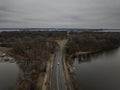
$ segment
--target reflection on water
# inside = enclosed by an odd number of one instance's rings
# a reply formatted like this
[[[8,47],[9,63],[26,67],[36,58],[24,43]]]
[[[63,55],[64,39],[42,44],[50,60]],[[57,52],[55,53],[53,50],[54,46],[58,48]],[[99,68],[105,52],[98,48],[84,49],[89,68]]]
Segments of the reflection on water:
[[[41,62],[23,61],[25,62],[16,62],[12,63],[6,62],[1,62],[0,65],[0,90],[17,90],[14,88],[16,88],[19,81],[24,79],[26,75],[29,75],[33,72],[39,72],[42,68],[42,66],[40,64]]]
[[[20,73],[21,75],[20,70],[16,63],[10,63],[2,62],[4,63],[0,63],[0,90],[14,90],[16,85],[17,85],[17,82],[20,76],[21,76]]]
[[[114,50],[103,52],[90,54],[86,54],[78,56],[72,58],[72,65],[74,69],[73,69],[78,79],[79,83],[79,84],[83,90],[120,90],[120,60],[120,48]]]

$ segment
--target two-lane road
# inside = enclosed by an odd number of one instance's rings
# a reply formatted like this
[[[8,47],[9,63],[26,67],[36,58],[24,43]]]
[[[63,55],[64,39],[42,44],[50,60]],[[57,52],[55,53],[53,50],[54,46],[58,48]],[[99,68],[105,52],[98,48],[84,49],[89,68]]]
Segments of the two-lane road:
[[[55,54],[53,63],[52,68],[51,78],[50,83],[50,90],[66,90],[65,83],[65,79],[63,71],[63,65],[62,60],[63,56],[62,55],[62,51],[64,47],[65,46],[61,43],[59,43],[59,45],[56,49],[56,53]]]

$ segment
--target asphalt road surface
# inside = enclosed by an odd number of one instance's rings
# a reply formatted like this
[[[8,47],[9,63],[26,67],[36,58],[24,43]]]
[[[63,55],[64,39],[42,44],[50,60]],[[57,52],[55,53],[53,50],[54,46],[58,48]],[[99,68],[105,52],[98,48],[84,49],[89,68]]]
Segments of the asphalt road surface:
[[[56,53],[55,54],[53,63],[52,68],[51,78],[50,85],[50,90],[66,90],[65,85],[64,75],[63,70],[62,57],[62,51],[64,46],[61,42],[59,45],[60,46],[56,48]]]

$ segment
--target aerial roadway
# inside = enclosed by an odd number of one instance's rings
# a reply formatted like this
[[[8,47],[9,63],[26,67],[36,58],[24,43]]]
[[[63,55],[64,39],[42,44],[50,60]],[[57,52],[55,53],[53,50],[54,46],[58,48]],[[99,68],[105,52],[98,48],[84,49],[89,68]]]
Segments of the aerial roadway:
[[[56,50],[53,62],[52,66],[52,70],[50,84],[50,90],[66,90],[65,80],[63,68],[62,55],[62,51],[64,46],[61,42],[58,47],[57,46]]]

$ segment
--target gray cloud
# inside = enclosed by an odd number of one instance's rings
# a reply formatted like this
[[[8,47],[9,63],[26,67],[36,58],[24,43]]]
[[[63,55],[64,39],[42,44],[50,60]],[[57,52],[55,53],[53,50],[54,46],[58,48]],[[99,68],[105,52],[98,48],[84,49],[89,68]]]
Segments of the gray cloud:
[[[0,27],[61,27],[84,28],[82,27],[89,28],[120,28],[120,4],[119,6],[120,0],[0,0]]]

